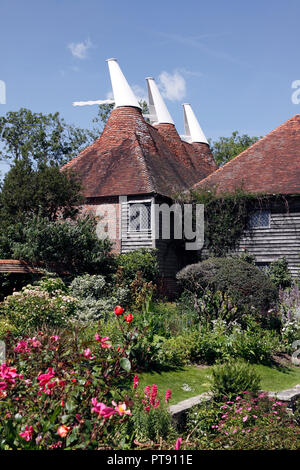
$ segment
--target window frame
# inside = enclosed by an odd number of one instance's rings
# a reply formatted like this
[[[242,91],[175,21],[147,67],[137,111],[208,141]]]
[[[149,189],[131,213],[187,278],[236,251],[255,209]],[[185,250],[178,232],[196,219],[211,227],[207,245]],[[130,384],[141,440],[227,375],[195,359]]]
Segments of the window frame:
[[[128,201],[128,228],[127,232],[132,234],[133,233],[147,233],[151,232],[152,228],[152,200],[150,199],[147,199],[143,200],[134,200]],[[141,228],[138,230],[131,228],[131,224],[130,217],[131,217],[130,210],[132,205],[146,206],[149,208],[148,211],[148,228]]]
[[[258,229],[269,229],[271,224],[271,211],[268,209],[260,210],[262,209],[254,211],[250,214],[249,213],[248,225],[247,223],[248,227],[249,230]],[[268,217],[268,224],[266,225],[254,225],[251,221],[254,215],[261,214],[263,213],[267,213]],[[261,216],[260,219],[261,221]]]

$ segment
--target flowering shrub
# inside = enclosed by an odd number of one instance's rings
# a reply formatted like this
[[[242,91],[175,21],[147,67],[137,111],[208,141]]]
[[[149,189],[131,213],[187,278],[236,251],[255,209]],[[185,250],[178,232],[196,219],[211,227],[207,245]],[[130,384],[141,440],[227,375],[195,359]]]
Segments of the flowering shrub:
[[[11,337],[7,338],[7,362],[0,367],[0,431],[1,439],[0,448],[7,449],[97,448],[115,446],[117,441],[118,427],[131,415],[129,398],[125,392],[131,367],[127,357],[126,344],[121,348],[112,344],[109,337],[97,333],[87,342],[82,343],[79,336],[66,331],[58,334],[43,330],[38,332],[35,337],[25,337],[16,342]],[[120,325],[125,335],[130,326],[123,318],[124,325]]]
[[[16,292],[12,295],[6,298],[0,308],[0,314],[6,317],[11,324],[21,331],[25,331],[29,328],[38,328],[45,324],[55,327],[66,325],[69,319],[74,314],[76,303],[76,299],[67,295],[60,287],[60,283],[53,285],[53,279],[51,284],[51,282],[42,281],[39,285],[35,286],[29,285],[23,288],[21,292]]]
[[[114,344],[109,336],[105,336],[99,331],[93,337],[81,336],[78,329],[57,331],[49,330],[38,331],[35,336],[26,336],[16,341],[10,336],[6,338],[7,355],[6,362],[0,366],[0,449],[93,449],[128,448],[134,439],[153,440],[169,437],[171,429],[171,418],[166,407],[171,395],[170,389],[165,392],[164,403],[158,398],[157,386],[153,385],[141,400],[137,391],[139,380],[137,374],[133,378],[133,385],[130,393],[128,382],[131,373],[130,350],[130,342],[136,333],[132,326],[134,316],[118,305],[115,309],[115,329],[119,326],[124,343]]]
[[[265,393],[261,393],[257,396],[253,396],[248,391],[244,391],[233,399],[228,399],[221,403],[214,402],[200,406],[198,410],[194,410],[189,413],[189,417],[188,428],[190,431],[189,437],[193,432],[194,442],[197,441],[200,448],[229,449],[265,449],[300,448],[300,429],[296,427],[293,419],[287,411],[286,404],[273,398],[269,398]]]
[[[295,281],[290,288],[284,290],[282,288],[279,292],[279,311],[281,318],[282,325],[281,334],[283,342],[285,346],[286,351],[290,353],[292,352],[292,343],[300,338],[300,291],[299,286]]]

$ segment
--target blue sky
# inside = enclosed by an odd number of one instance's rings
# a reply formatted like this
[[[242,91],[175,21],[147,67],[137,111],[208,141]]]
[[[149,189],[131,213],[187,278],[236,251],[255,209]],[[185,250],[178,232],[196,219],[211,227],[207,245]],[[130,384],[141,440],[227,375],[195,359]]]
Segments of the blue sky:
[[[42,113],[59,111],[66,121],[82,127],[91,127],[96,107],[72,107],[72,101],[106,99],[111,89],[105,58],[116,57],[127,79],[140,98],[146,94],[145,76],[155,76],[166,98],[166,102],[179,132],[183,133],[182,102],[190,102],[207,137],[213,139],[230,134],[234,130],[253,135],[263,135],[295,114],[300,113],[300,104],[292,104],[292,82],[300,79],[300,0],[253,0],[249,2],[233,0],[187,0],[183,2],[175,0],[146,1],[128,0],[0,0],[0,79],[6,83],[6,104],[0,104],[0,115],[23,106]],[[0,165],[2,172],[6,167]]]

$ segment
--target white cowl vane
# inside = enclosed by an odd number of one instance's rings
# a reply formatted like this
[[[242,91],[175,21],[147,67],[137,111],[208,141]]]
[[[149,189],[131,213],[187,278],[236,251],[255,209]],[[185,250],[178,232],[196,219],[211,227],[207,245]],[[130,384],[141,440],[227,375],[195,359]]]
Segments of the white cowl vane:
[[[180,137],[184,140],[190,143],[203,143],[208,144],[208,142],[193,111],[191,105],[187,103],[183,103],[184,113],[184,121],[185,135]]]
[[[115,107],[123,107],[130,106],[140,108],[138,101],[121,70],[121,69],[116,59],[112,58],[107,60],[108,64],[113,93],[115,105]]]
[[[150,77],[145,78],[147,82],[149,105],[149,116],[151,124],[161,124],[165,123],[170,124],[175,124],[171,116],[163,99],[154,79],[154,78]]]

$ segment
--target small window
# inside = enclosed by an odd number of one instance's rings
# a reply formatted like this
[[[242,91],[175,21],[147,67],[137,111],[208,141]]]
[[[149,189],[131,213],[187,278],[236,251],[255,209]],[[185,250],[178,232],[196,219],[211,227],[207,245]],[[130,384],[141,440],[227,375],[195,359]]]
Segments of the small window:
[[[249,228],[257,228],[262,227],[260,228],[266,227],[266,228],[270,227],[270,211],[264,210],[254,211],[250,216],[248,224]]]
[[[137,231],[135,232],[144,231],[151,231],[151,202],[147,203],[129,203],[129,231]]]

